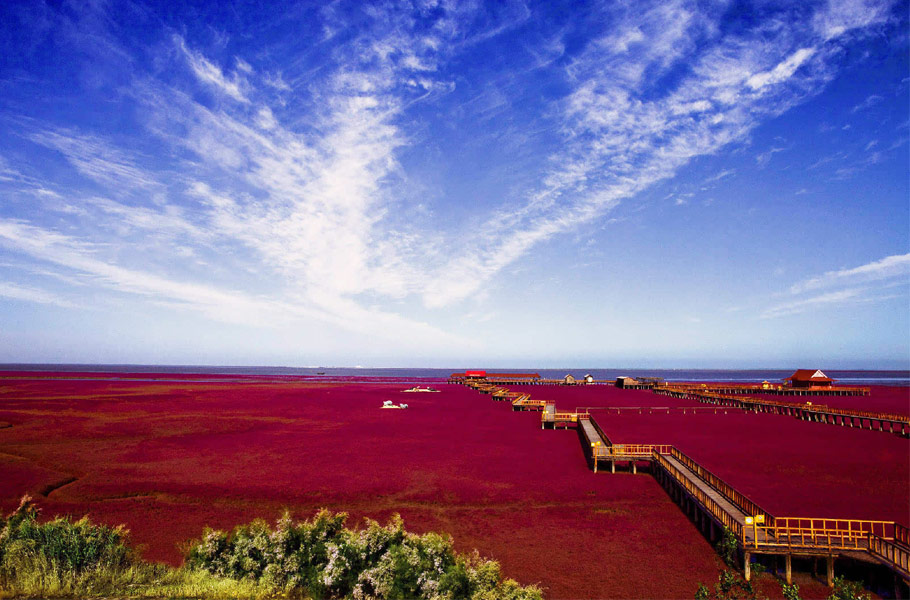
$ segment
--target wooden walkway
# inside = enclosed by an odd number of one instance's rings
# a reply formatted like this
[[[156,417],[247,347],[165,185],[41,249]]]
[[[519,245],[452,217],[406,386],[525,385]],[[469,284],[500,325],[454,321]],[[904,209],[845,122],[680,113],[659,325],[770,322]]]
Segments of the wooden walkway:
[[[835,408],[810,402],[801,403],[742,396],[733,396],[710,391],[706,391],[690,386],[669,385],[651,389],[654,393],[682,399],[688,399],[715,406],[735,408],[753,412],[789,415],[801,420],[891,433],[904,437],[910,437],[910,416],[850,409]]]
[[[650,387],[653,389],[670,388],[721,394],[761,394],[787,396],[867,396],[872,392],[869,387],[845,386],[817,387],[803,388],[774,384],[694,383],[673,382]]]
[[[650,472],[710,540],[714,543],[725,529],[731,531],[737,542],[746,579],[750,580],[752,556],[760,554],[783,556],[785,560],[785,577],[789,584],[792,578],[792,556],[826,558],[828,586],[833,586],[834,561],[838,556],[859,557],[882,563],[906,584],[910,586],[910,530],[896,522],[846,519],[833,519],[774,516],[722,479],[675,447],[663,444],[615,444],[601,428],[588,409],[577,409],[573,412],[558,411],[554,403],[547,401],[533,401],[528,393],[512,394],[507,389],[478,382],[470,382],[473,388],[501,399],[511,399],[515,410],[535,408],[541,411],[541,428],[574,425],[586,449],[586,456],[596,474],[601,463],[609,462],[611,472],[615,473],[617,464],[627,464],[632,473],[636,473],[638,464],[650,464]],[[686,389],[685,394],[705,394]]]

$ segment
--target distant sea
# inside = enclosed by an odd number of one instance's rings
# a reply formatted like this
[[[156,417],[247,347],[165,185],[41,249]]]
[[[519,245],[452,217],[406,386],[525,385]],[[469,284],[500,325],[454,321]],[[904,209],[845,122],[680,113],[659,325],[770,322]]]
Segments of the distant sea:
[[[0,364],[0,371],[59,371],[82,372],[235,375],[275,376],[284,377],[303,376],[328,379],[341,378],[347,379],[376,378],[388,381],[421,379],[444,380],[452,373],[465,371],[465,367],[441,368],[375,368],[319,367],[298,368],[290,367],[241,367],[176,365],[172,366],[152,365],[19,364]],[[667,381],[758,382],[767,381],[776,383],[791,375],[795,369],[765,369],[743,370],[713,369],[664,369],[580,368],[536,369],[532,367],[488,369],[490,373],[514,373],[535,372],[546,378],[563,378],[567,373],[579,378],[589,374],[599,380],[611,380],[620,376],[643,377],[660,377]],[[910,370],[824,370],[825,374],[833,378],[841,385],[875,385],[910,386]]]

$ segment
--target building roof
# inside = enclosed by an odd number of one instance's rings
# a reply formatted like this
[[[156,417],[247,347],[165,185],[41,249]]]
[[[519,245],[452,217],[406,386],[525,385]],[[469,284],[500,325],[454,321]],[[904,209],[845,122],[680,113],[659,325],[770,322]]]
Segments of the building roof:
[[[799,369],[792,375],[784,380],[787,381],[797,381],[820,382],[833,382],[834,380],[828,377],[820,370],[806,369]]]

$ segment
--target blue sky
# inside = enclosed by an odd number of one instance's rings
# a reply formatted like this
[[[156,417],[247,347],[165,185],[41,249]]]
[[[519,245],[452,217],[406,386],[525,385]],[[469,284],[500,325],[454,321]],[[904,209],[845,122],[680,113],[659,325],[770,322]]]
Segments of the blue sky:
[[[0,362],[422,366],[907,367],[910,361],[910,192],[908,188],[908,24],[906,3],[844,0],[825,2],[374,2],[234,3],[28,2],[0,5]]]

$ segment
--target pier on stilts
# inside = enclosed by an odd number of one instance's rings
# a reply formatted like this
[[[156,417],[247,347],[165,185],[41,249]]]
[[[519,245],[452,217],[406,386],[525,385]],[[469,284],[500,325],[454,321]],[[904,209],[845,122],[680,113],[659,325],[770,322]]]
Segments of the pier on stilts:
[[[899,585],[910,591],[910,532],[906,526],[892,521],[775,516],[677,448],[668,444],[615,443],[608,437],[587,407],[570,412],[557,410],[555,403],[546,400],[534,401],[528,393],[511,393],[505,388],[478,381],[463,382],[484,394],[492,394],[499,399],[510,399],[514,410],[540,410],[542,428],[575,428],[585,448],[585,457],[595,474],[608,464],[610,473],[616,473],[617,464],[626,465],[629,472],[636,475],[639,465],[644,466],[708,539],[714,543],[728,530],[736,542],[739,562],[746,580],[750,580],[753,558],[761,555],[783,557],[785,581],[792,584],[792,561],[794,557],[826,561],[826,583],[833,587],[835,560],[841,557],[882,564],[894,573],[896,590]],[[787,414],[806,420],[836,424],[835,415],[841,426],[878,423],[878,431],[884,431],[887,423],[890,431],[906,437],[910,431],[906,417],[817,406],[729,396],[697,389],[677,389],[666,386],[656,392],[713,404],[718,408]],[[631,410],[646,411],[695,410],[691,407],[616,407],[603,410]]]
[[[890,433],[905,437],[910,437],[910,416],[886,413],[836,408],[810,402],[801,403],[723,394],[690,386],[669,385],[651,389],[655,393],[681,399],[688,399],[715,406],[732,408],[759,413],[765,413],[792,416],[801,420],[832,425],[846,426]]]

